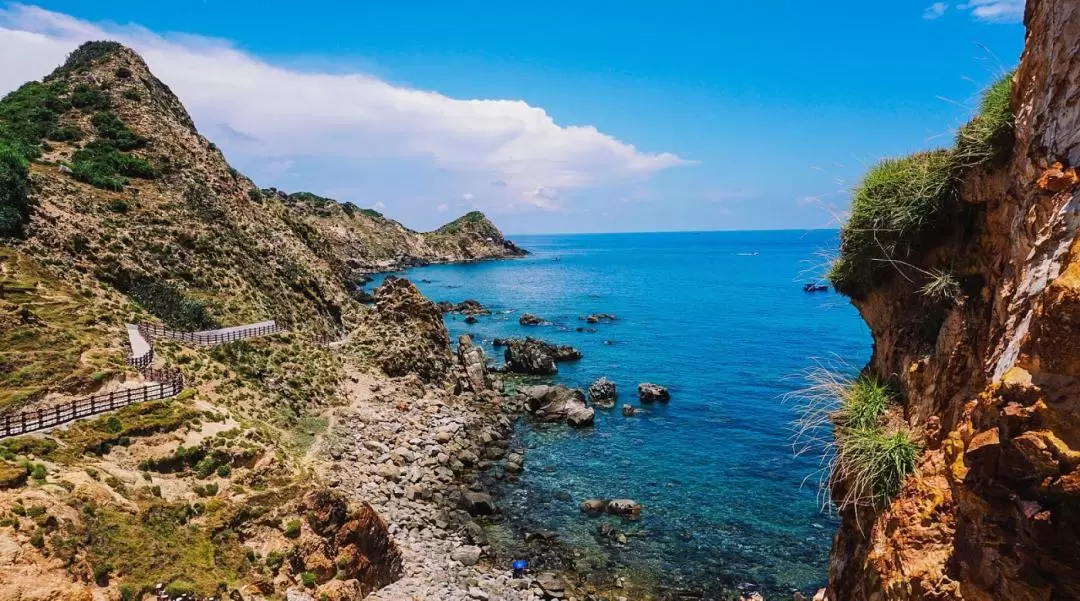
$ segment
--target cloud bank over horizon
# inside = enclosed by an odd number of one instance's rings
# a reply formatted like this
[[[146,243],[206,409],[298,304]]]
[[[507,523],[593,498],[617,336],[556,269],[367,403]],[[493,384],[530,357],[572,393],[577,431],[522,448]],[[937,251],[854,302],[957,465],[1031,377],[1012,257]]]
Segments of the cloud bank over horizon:
[[[94,23],[32,6],[16,4],[0,11],[0,96],[31,80],[38,80],[62,62],[75,47],[88,40],[113,39],[139,51],[153,72],[177,93],[201,131],[219,143],[240,165],[252,166],[259,185],[272,185],[291,171],[322,162],[344,172],[325,183],[315,169],[307,186],[329,194],[335,190],[363,207],[401,202],[423,203],[434,213],[452,201],[454,208],[498,211],[561,210],[570,191],[644,181],[661,170],[694,163],[669,152],[648,153],[588,125],[560,125],[543,109],[521,100],[452,98],[435,92],[400,86],[363,73],[309,72],[277,66],[241,50],[229,41],[185,34],[160,34],[136,25]],[[427,184],[408,191],[407,198],[359,198],[372,191],[351,181],[389,163],[387,170],[406,180],[423,180]]]

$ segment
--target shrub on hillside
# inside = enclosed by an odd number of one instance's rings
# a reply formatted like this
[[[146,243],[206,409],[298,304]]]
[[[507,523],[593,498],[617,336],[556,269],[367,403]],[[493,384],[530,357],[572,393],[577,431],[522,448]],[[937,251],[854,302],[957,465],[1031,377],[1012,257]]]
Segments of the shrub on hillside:
[[[98,89],[86,84],[78,84],[72,91],[70,99],[71,105],[79,109],[106,110],[109,106],[109,102],[105,95]]]
[[[31,208],[30,189],[28,174],[28,163],[21,153],[0,141],[0,237],[12,237],[22,235],[25,225],[29,218]]]
[[[46,83],[30,82],[6,95],[0,102],[0,141],[13,148],[27,159],[37,158],[41,153],[41,141],[58,126],[59,115],[69,108],[71,104],[61,98],[66,86],[61,82]]]
[[[65,63],[56,69],[50,77],[53,77],[87,69],[95,62],[122,48],[120,43],[112,41],[89,41],[79,46],[76,50],[69,54]]]

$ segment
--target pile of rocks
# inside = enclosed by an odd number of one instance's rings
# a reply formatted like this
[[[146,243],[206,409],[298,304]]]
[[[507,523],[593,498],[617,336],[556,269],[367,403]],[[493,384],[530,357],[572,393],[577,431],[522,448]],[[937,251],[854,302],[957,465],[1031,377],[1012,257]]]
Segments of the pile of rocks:
[[[557,345],[530,337],[523,339],[506,339],[498,338],[493,341],[493,345],[497,347],[506,346],[504,356],[506,364],[505,369],[510,372],[531,375],[554,375],[558,371],[556,363],[579,360],[583,357],[582,353],[573,347],[566,345]]]

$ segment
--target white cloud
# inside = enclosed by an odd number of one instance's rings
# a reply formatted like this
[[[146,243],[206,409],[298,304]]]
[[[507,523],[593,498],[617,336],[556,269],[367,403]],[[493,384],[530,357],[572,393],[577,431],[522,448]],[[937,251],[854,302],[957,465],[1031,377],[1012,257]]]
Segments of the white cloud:
[[[449,212],[449,208],[448,204],[444,203],[443,204],[439,204],[436,208],[437,211],[441,213]]]
[[[384,203],[380,201],[374,204],[372,208],[376,210],[381,211],[385,209],[386,207]]]
[[[374,159],[402,159],[444,170],[468,180],[500,187],[497,202],[522,201],[541,208],[559,208],[552,201],[561,191],[605,186],[650,176],[657,171],[691,163],[671,153],[646,153],[589,125],[571,126],[557,124],[543,109],[519,100],[456,99],[434,92],[398,86],[362,73],[341,74],[298,71],[276,66],[239,50],[227,41],[188,35],[161,35],[138,26],[91,23],[36,7],[16,4],[0,11],[0,94],[47,73],[81,42],[93,39],[115,39],[139,51],[153,71],[180,97],[199,126],[229,138],[230,154],[238,153],[269,162],[328,156],[355,161]]]
[[[1025,0],[971,0],[965,4],[961,4],[956,7],[962,10],[969,10],[974,17],[982,21],[1000,23],[1020,23],[1023,19],[1025,4]]]
[[[930,20],[936,19],[942,16],[948,8],[948,4],[941,2],[936,2],[924,9],[923,18]]]
[[[470,192],[465,193],[461,195],[461,200],[465,201],[466,202],[470,202],[474,200],[475,196]]]

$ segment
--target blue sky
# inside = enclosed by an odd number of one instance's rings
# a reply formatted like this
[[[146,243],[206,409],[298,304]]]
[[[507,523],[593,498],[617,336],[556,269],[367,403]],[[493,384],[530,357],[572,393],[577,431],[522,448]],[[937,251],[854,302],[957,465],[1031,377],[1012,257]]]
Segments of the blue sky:
[[[127,0],[68,0],[6,5],[0,12],[0,93],[44,74],[82,39],[109,36],[133,45],[188,106],[202,132],[217,142],[234,165],[264,186],[310,191],[376,208],[418,229],[430,228],[477,207],[510,233],[829,227],[864,169],[879,158],[948,143],[953,130],[969,116],[980,89],[1016,63],[1023,46],[1022,0],[851,2],[645,2],[314,2],[175,0],[165,3]]]

